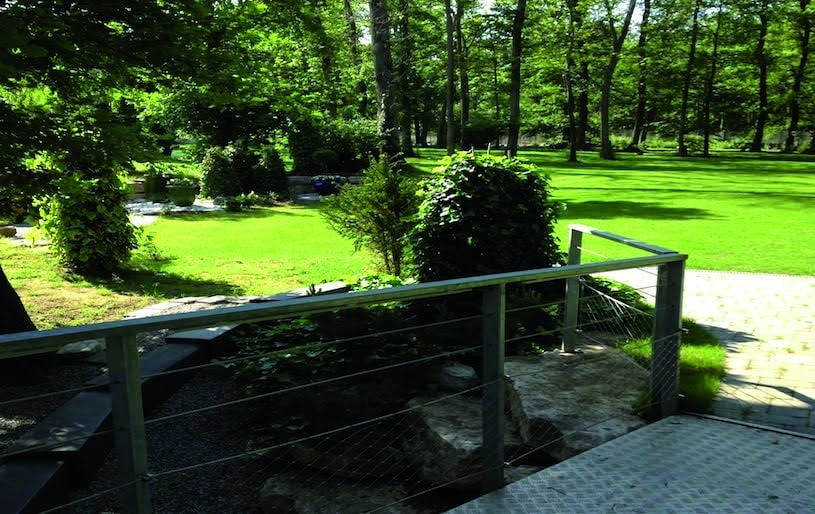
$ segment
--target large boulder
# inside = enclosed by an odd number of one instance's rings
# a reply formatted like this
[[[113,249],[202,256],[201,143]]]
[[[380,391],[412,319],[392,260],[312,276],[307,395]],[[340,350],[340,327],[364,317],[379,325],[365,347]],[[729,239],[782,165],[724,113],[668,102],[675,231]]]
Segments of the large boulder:
[[[525,357],[507,357],[505,364],[507,402],[523,442],[527,445],[536,448],[540,447],[554,458],[564,460],[645,425],[645,421],[633,413],[633,407],[648,388],[648,372],[614,348],[598,345],[587,345],[578,353],[570,354],[551,352],[542,355]]]
[[[482,436],[481,400],[458,396],[452,396],[441,400],[442,395],[413,398],[409,403],[411,410],[411,436],[406,439],[406,450],[422,479],[434,485],[448,484],[461,489],[477,486],[481,482]],[[507,418],[505,428],[505,454],[517,453],[523,444]]]

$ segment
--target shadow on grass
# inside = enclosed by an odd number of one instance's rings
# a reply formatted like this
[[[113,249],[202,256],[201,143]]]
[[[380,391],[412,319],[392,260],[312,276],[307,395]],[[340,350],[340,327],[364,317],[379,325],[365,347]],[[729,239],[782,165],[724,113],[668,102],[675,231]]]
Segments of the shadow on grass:
[[[184,297],[196,297],[221,295],[238,296],[244,293],[242,287],[224,281],[204,279],[163,272],[161,262],[155,261],[149,265],[150,269],[140,266],[120,270],[111,278],[84,277],[87,281],[96,286],[104,287],[121,294],[132,294],[152,297],[158,300],[172,299]]]
[[[583,202],[566,202],[566,209],[561,215],[561,219],[577,219],[588,218],[597,219],[630,218],[653,219],[688,219],[711,218],[717,217],[709,210],[685,207],[670,207],[659,203],[627,201],[587,201]]]

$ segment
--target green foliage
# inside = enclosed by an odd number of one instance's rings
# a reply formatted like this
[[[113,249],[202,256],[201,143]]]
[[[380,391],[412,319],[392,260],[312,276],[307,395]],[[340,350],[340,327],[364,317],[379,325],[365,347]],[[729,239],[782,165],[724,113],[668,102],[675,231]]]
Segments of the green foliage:
[[[682,409],[705,413],[712,411],[713,402],[725,373],[725,363],[726,351],[712,333],[702,326],[689,319],[683,319],[683,327],[687,332],[681,336],[679,371],[679,391],[685,397],[681,399]],[[625,341],[619,347],[622,351],[645,367],[651,366],[652,348],[648,338]],[[650,407],[646,397],[645,406]]]
[[[167,196],[167,183],[169,179],[168,175],[165,169],[153,163],[149,163],[143,175],[144,181],[144,190],[146,199],[152,201],[164,201]]]
[[[229,150],[223,147],[212,147],[207,151],[201,164],[202,175],[201,180],[201,195],[213,198],[220,196],[235,196],[241,193],[241,188],[237,172],[233,166],[232,159]]]
[[[224,207],[227,212],[240,212],[244,210],[249,209],[257,205],[272,205],[276,203],[277,199],[274,193],[267,195],[259,195],[253,192],[245,193],[232,197],[226,197],[224,200]]]
[[[136,229],[130,222],[124,206],[126,191],[118,177],[86,179],[77,174],[70,174],[56,181],[58,193],[40,202],[41,224],[51,242],[53,250],[63,265],[75,271],[86,274],[100,274],[112,271],[128,260],[131,252],[137,246]]]
[[[266,146],[260,149],[260,159],[254,180],[257,188],[249,190],[259,194],[272,194],[278,199],[289,199],[289,185],[284,163],[282,158],[278,150],[270,146]]]
[[[460,153],[445,159],[443,174],[440,178],[425,183],[424,198],[419,210],[418,224],[410,237],[418,276],[421,282],[485,274],[549,267],[564,261],[553,232],[560,205],[549,198],[548,179],[535,171],[533,167],[514,159]]]
[[[229,336],[237,349],[236,357],[253,357],[226,364],[234,373],[234,377],[248,395],[262,394],[381,367],[433,354],[438,350],[432,343],[409,332],[381,335],[376,332],[408,328],[415,321],[408,309],[400,303],[394,302],[387,305],[380,305],[242,326]],[[347,423],[360,414],[360,408],[369,416],[377,416],[393,410],[395,405],[403,405],[425,381],[415,367],[404,366],[391,369],[386,373],[370,374],[360,380],[370,383],[364,391],[376,386],[377,398],[367,397],[350,409],[343,397],[350,386],[347,381],[325,386],[305,389],[269,398],[276,412],[295,412],[302,416],[304,424],[316,429]],[[384,392],[383,384],[395,380],[399,385]]]
[[[319,174],[348,175],[358,173],[369,165],[369,155],[377,155],[379,140],[376,123],[369,120],[357,120],[347,121],[341,120],[321,121],[315,118],[294,122],[288,136],[290,154],[294,162],[294,169],[298,174],[311,175]]]
[[[319,174],[334,175],[333,171],[339,169],[340,165],[340,159],[338,155],[334,150],[327,148],[319,148],[312,153],[311,160],[314,172]]]
[[[491,144],[496,145],[499,136],[504,128],[504,124],[499,121],[481,116],[469,119],[471,120],[463,127],[463,139],[469,147],[481,149],[485,149]]]
[[[230,197],[252,193],[263,195],[273,194],[279,198],[288,198],[288,183],[283,162],[277,150],[268,146],[257,149],[244,146],[231,146],[225,148],[215,146],[206,152],[202,165],[202,194],[213,198],[221,196]]]
[[[341,187],[339,194],[324,198],[323,215],[330,225],[341,235],[352,240],[357,250],[365,248],[378,258],[385,271],[389,274],[400,276],[405,272],[407,257],[407,235],[414,225],[414,219],[418,206],[415,182],[401,173],[400,169],[383,154],[365,171],[362,184],[358,186],[348,184]]]

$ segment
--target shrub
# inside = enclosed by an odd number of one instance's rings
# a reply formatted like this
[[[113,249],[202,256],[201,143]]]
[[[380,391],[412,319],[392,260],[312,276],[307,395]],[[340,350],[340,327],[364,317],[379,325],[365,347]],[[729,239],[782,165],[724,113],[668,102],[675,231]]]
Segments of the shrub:
[[[136,229],[130,222],[125,207],[126,191],[120,179],[114,176],[92,179],[83,179],[78,175],[71,175],[58,179],[55,184],[59,190],[56,194],[40,202],[41,225],[50,239],[53,250],[63,265],[80,273],[93,275],[112,271],[128,260],[133,249],[137,246]]]
[[[299,174],[308,175],[318,173],[313,160],[313,152],[323,146],[320,131],[316,121],[309,119],[303,119],[293,122],[288,132],[288,138],[289,154],[293,161],[293,166],[295,173]]]
[[[278,198],[288,198],[288,183],[283,162],[279,154],[274,148],[268,147],[257,149],[245,146],[223,148],[219,147],[210,148],[202,164],[202,195],[210,197],[232,197],[244,194],[273,195]]]
[[[346,175],[358,173],[370,164],[369,155],[378,155],[379,136],[375,121],[367,120],[346,121],[342,120],[322,121],[310,119],[298,121],[292,125],[288,135],[290,154],[294,162],[294,168],[297,173],[306,175],[323,174],[337,174]]]
[[[553,231],[560,205],[549,198],[548,179],[535,171],[533,167],[515,159],[459,153],[445,159],[443,177],[426,183],[415,229],[410,236],[415,264],[419,280],[429,281],[502,272],[549,267],[564,261]]]
[[[334,172],[340,168],[340,158],[334,150],[326,148],[321,148],[314,151],[312,155],[313,171],[319,174],[331,175],[335,174]]]
[[[275,148],[266,146],[260,150],[259,169],[263,170],[258,179],[259,187],[253,190],[259,194],[266,194],[271,193],[278,199],[289,199],[289,185],[284,163],[279,153]]]
[[[358,186],[348,184],[341,186],[339,194],[325,198],[323,214],[331,227],[343,236],[353,240],[356,250],[365,248],[378,257],[383,268],[389,274],[400,276],[405,272],[407,240],[407,236],[414,224],[413,220],[418,207],[415,182],[403,175],[398,167],[383,154],[364,173],[363,183]]]
[[[333,120],[324,124],[322,130],[323,146],[335,152],[337,156],[337,166],[335,170],[328,170],[334,173],[346,175],[358,173],[370,165],[369,155],[375,156],[379,154],[380,140],[376,120]]]
[[[235,196],[241,193],[241,187],[238,175],[233,165],[231,153],[227,148],[221,147],[212,147],[206,151],[204,158],[201,164],[202,175],[201,178],[201,194],[206,197],[214,198],[220,196]]]
[[[497,145],[501,131],[504,128],[500,122],[484,117],[474,117],[463,127],[463,138],[467,145],[476,148],[481,148],[486,149],[490,144]]]

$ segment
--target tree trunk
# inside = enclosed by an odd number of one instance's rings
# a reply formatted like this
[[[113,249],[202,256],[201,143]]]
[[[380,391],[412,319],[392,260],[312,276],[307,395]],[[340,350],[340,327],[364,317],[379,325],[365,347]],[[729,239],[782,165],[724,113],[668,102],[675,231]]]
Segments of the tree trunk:
[[[795,148],[795,134],[798,129],[798,125],[800,117],[800,98],[801,88],[808,60],[809,52],[809,46],[811,34],[811,20],[807,12],[810,0],[799,0],[801,20],[800,21],[800,35],[801,37],[799,42],[800,52],[799,62],[794,74],[793,84],[790,94],[789,107],[790,121],[784,147],[784,152],[792,152]]]
[[[575,113],[575,100],[573,86],[573,73],[574,63],[572,57],[567,55],[566,64],[566,73],[567,107],[567,111],[569,123],[568,131],[569,139],[569,153],[568,162],[577,162],[577,143],[576,139],[577,131]]]
[[[464,40],[461,22],[462,20],[464,9],[462,0],[456,0],[456,9],[455,22],[456,40],[458,51],[459,81],[461,113],[461,140],[462,148],[466,149],[470,147],[470,143],[466,137],[470,114],[470,100],[468,62],[468,50]]]
[[[723,11],[723,4],[720,3],[717,11],[716,24],[714,35],[710,69],[706,79],[704,97],[702,109],[703,133],[703,156],[710,157],[710,136],[711,132],[710,109],[713,94],[714,84],[717,66],[720,36],[721,22]]]
[[[4,314],[0,318],[0,334],[6,334],[38,330],[30,318],[21,300],[7,278],[1,266],[0,267],[0,305]]]
[[[35,331],[37,328],[30,318],[20,298],[8,280],[0,265],[0,308],[2,312],[0,319],[0,334],[9,334],[21,332]],[[44,370],[50,363],[51,355],[39,354],[30,356],[0,360],[0,383],[36,383],[47,379]]]
[[[688,157],[688,150],[685,141],[685,136],[687,129],[688,105],[689,93],[692,75],[696,57],[695,55],[696,51],[698,36],[698,19],[701,7],[701,1],[697,0],[694,6],[690,47],[683,80],[683,87],[681,95],[681,101],[677,139],[678,155],[684,157]]]
[[[387,155],[393,156],[399,154],[398,121],[396,99],[393,82],[393,64],[391,52],[389,11],[386,0],[369,0],[371,24],[371,41],[376,79],[378,124],[383,150]]]
[[[412,58],[412,48],[409,30],[408,16],[409,0],[398,0],[398,16],[397,33],[398,39],[396,47],[397,62],[396,75],[398,85],[399,109],[399,137],[401,154],[406,157],[414,156],[411,134],[411,121],[413,113],[413,96],[410,84],[410,78]]]
[[[350,0],[343,0],[344,12],[347,25],[347,32],[352,64],[356,70],[360,70],[361,62],[358,47],[359,33]],[[367,82],[360,77],[357,81],[356,89],[359,96],[357,107],[357,111],[360,116],[366,116],[368,104],[367,89]]]
[[[507,152],[509,156],[513,157],[517,155],[519,141],[520,127],[520,98],[521,76],[522,31],[525,18],[526,0],[519,0],[516,9],[512,27],[512,46],[510,66],[510,108],[508,130]]]
[[[650,0],[644,0],[643,5],[643,10],[637,49],[638,53],[638,71],[637,104],[632,137],[629,146],[629,150],[635,151],[639,151],[639,146],[642,140],[642,136],[645,132],[645,126],[647,118],[647,97],[647,73],[648,69],[647,62],[647,32],[651,5]]]
[[[446,91],[446,118],[447,122],[446,133],[446,146],[447,154],[451,155],[455,152],[456,134],[454,120],[455,80],[455,63],[454,40],[454,17],[451,5],[451,0],[445,0],[446,36],[447,64]]]
[[[589,104],[588,85],[590,80],[588,63],[584,60],[581,64],[579,76],[579,88],[576,97],[577,104],[576,109],[577,113],[576,128],[576,148],[579,150],[588,150],[588,140],[587,136],[589,120]]]
[[[575,16],[575,1],[567,2],[569,28],[567,32],[568,44],[566,58],[566,70],[565,83],[567,95],[568,135],[569,153],[568,162],[577,162],[577,131],[575,114],[574,77],[574,72],[575,64],[573,55],[574,53],[574,47],[575,33],[574,29],[576,21]]]
[[[756,128],[753,140],[749,149],[750,152],[760,152],[762,149],[765,126],[768,119],[768,92],[767,87],[768,61],[765,49],[766,38],[768,29],[768,16],[766,3],[763,3],[759,15],[760,25],[759,36],[755,53],[759,70],[759,110],[756,122]]]
[[[601,143],[600,158],[605,159],[614,159],[614,153],[610,138],[610,96],[614,72],[619,61],[620,53],[628,32],[632,16],[636,6],[636,0],[629,0],[623,24],[618,34],[614,25],[614,15],[611,3],[606,0],[606,7],[608,19],[608,27],[612,42],[608,63],[604,67],[600,104],[601,124]]]

